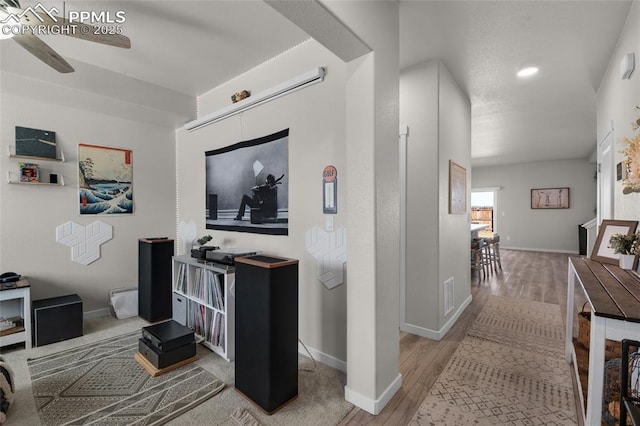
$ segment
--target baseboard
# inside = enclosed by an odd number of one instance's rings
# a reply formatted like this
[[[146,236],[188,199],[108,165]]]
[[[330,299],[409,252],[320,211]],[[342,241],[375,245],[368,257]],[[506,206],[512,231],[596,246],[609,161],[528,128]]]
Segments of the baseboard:
[[[579,254],[579,250],[565,250],[553,249],[533,248],[515,247],[505,246],[502,242],[499,248],[503,249],[512,250],[526,251],[541,252],[560,253],[575,254]]]
[[[402,375],[398,374],[397,376],[385,390],[378,399],[374,400],[363,395],[351,389],[347,386],[345,386],[345,400],[374,415],[379,414],[386,405],[402,386]]]
[[[339,359],[308,346],[309,345],[305,345],[309,351],[311,355],[315,360],[335,369],[336,369],[345,373],[347,372],[347,365],[345,361]],[[298,352],[306,356],[309,355],[302,344],[299,341],[298,346]]]
[[[83,312],[83,319],[86,320],[86,319],[102,317],[109,316],[111,315],[110,310],[109,308],[103,308],[95,310]]]
[[[400,325],[400,330],[416,335],[434,340],[441,340],[460,317],[464,311],[472,302],[472,297],[470,294],[458,308],[456,311],[444,325],[440,330],[432,330],[427,328],[406,323]]]

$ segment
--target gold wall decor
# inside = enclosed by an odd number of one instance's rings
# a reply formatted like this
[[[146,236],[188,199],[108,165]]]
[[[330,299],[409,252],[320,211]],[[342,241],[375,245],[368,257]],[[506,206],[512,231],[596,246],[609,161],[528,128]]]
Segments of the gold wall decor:
[[[630,138],[624,137],[623,141],[625,148],[620,152],[628,158],[624,163],[626,166],[627,177],[623,180],[623,194],[629,194],[635,192],[640,192],[640,118],[631,124],[633,129],[636,133],[636,135]],[[635,109],[640,110],[640,107],[635,106]]]
[[[231,95],[231,99],[233,103],[239,102],[239,101],[244,99],[250,97],[250,92],[246,90],[244,90],[240,92],[236,92],[235,94]]]

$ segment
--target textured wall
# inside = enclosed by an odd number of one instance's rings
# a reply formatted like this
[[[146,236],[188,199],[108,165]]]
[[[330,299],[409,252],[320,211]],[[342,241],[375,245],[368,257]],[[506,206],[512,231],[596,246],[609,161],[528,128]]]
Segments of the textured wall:
[[[618,45],[613,53],[606,73],[599,88],[597,96],[597,124],[598,142],[602,141],[613,125],[614,147],[614,165],[626,159],[620,152],[624,147],[622,141],[623,137],[633,138],[637,133],[632,130],[630,123],[640,118],[640,110],[634,109],[634,106],[640,106],[640,100],[638,96],[640,92],[640,39],[638,35],[640,31],[640,6],[639,2],[634,2],[629,13],[625,27],[618,41]],[[640,220],[640,193],[623,194],[621,182],[615,182],[614,174],[614,218],[622,220]],[[629,79],[622,80],[620,76],[620,62],[626,53],[635,53],[635,70]]]
[[[0,244],[1,248],[0,271],[12,270],[25,275],[31,282],[33,299],[76,293],[83,299],[84,312],[108,308],[108,289],[137,286],[137,262],[138,238],[154,236],[175,237],[175,134],[172,128],[148,123],[135,114],[136,107],[128,104],[131,119],[120,118],[121,106],[117,112],[110,107],[112,101],[93,94],[23,78],[4,71],[2,77],[0,142],[3,155],[0,159],[0,173],[5,177],[7,171],[16,171],[18,160],[6,158],[6,145],[14,144],[16,125],[55,131],[59,148],[64,152],[66,163],[38,162],[48,178],[48,173],[60,173],[64,178],[65,186],[29,186],[0,183]],[[133,215],[79,215],[77,149],[78,142],[133,149],[133,185],[135,205]],[[113,239],[101,245],[101,258],[87,266],[72,261],[69,248],[56,242],[56,227],[71,220],[85,226],[100,219],[113,227]],[[91,108],[73,108],[75,102],[79,105],[91,104]]]
[[[493,214],[496,219],[497,231],[501,237],[501,246],[524,249],[578,253],[578,226],[594,218],[596,205],[595,164],[584,160],[564,160],[558,161],[519,164],[502,166],[472,168],[472,188],[501,187],[497,192],[497,211]],[[570,187],[570,209],[531,209],[530,198],[532,188]]]
[[[250,248],[276,255],[299,259],[299,285],[300,337],[305,344],[342,362],[346,360],[346,285],[329,290],[316,278],[317,260],[305,249],[305,232],[316,225],[324,227],[325,217],[322,212],[322,172],[325,166],[331,164],[338,169],[338,213],[335,217],[335,228],[346,224],[346,192],[348,176],[345,159],[345,133],[344,86],[346,65],[317,43],[309,41],[291,50],[201,96],[199,100],[199,114],[203,116],[229,104],[229,94],[245,89],[257,93],[319,66],[326,66],[328,71],[325,81],[298,91],[192,132],[177,131],[178,201],[178,220],[196,222],[198,235],[212,234],[214,244],[226,247]],[[205,229],[205,181],[204,152],[277,132],[286,128],[290,129],[289,140],[289,236],[273,236]]]

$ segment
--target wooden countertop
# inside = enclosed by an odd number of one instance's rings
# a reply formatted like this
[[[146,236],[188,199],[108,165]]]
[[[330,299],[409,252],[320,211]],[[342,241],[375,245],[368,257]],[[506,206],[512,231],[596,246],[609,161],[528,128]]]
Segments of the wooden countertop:
[[[598,316],[640,323],[640,276],[632,271],[624,270],[615,265],[598,262],[583,257],[571,256],[570,260],[574,267],[580,283],[589,302],[593,314]]]

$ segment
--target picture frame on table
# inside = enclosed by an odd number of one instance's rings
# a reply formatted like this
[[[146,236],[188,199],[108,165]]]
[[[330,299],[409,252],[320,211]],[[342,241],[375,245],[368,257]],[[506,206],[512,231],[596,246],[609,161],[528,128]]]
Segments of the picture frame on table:
[[[619,234],[630,235],[636,232],[638,221],[620,220],[605,220],[601,223],[595,243],[592,251],[591,260],[594,260],[603,263],[618,265],[619,263],[619,255],[615,253],[613,248],[609,247],[609,242],[612,235]]]

